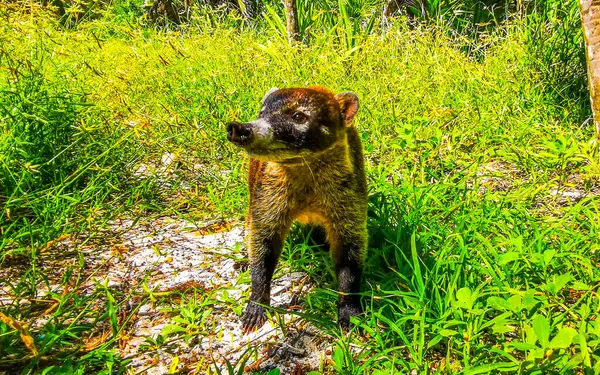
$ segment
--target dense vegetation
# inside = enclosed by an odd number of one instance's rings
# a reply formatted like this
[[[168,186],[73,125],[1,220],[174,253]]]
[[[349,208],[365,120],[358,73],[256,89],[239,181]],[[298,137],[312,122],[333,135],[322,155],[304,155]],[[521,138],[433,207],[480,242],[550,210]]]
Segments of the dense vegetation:
[[[0,5],[0,270],[0,289],[6,296],[0,306],[0,367],[25,373],[123,372],[126,365],[112,348],[128,319],[117,319],[116,312],[129,297],[100,284],[92,294],[81,294],[77,287],[87,265],[81,256],[60,279],[60,289],[51,290],[52,263],[62,255],[50,250],[52,242],[67,235],[92,244],[112,218],[174,214],[194,220],[243,218],[246,202],[244,157],[225,141],[224,124],[234,119],[249,120],[257,114],[262,96],[270,87],[322,85],[337,91],[352,90],[360,97],[361,107],[356,124],[363,138],[370,190],[370,248],[364,288],[366,315],[358,322],[362,335],[343,336],[334,325],[334,279],[326,253],[315,251],[300,231],[289,240],[284,253],[285,266],[307,272],[320,287],[303,302],[305,318],[340,339],[324,372],[349,374],[428,373],[600,373],[600,326],[596,318],[599,310],[600,162],[589,115],[583,50],[576,2],[521,2],[522,8],[508,6],[484,17],[474,3],[431,1],[411,21],[403,16],[382,21],[380,1],[300,2],[303,45],[288,46],[279,2],[266,2],[258,19],[246,21],[233,10],[194,6],[186,22],[176,25],[167,20],[156,25],[146,19],[140,1],[114,1],[64,13],[30,2]],[[85,331],[108,319],[114,329],[102,344],[87,352],[80,349]],[[167,152],[177,158],[177,171],[167,177],[158,173],[139,176],[140,166],[159,165]],[[194,291],[208,296],[215,291]]]

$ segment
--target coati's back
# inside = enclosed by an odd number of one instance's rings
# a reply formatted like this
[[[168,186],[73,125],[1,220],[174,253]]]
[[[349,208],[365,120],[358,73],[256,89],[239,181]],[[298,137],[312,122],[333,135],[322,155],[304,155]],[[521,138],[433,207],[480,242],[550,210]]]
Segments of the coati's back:
[[[245,124],[231,123],[228,128],[228,139],[246,150],[251,159],[248,179],[250,200],[247,222],[249,255],[252,275],[252,296],[244,317],[244,327],[251,330],[265,321],[264,308],[256,303],[268,305],[270,298],[270,281],[286,235],[293,221],[317,223],[325,227],[341,290],[339,318],[341,324],[347,326],[350,315],[357,315],[361,310],[358,296],[350,294],[358,292],[367,239],[366,221],[367,207],[367,192],[361,142],[357,131],[351,124],[358,109],[358,98],[352,93],[334,94],[324,88],[295,88],[269,91],[263,100],[263,106],[258,120]]]

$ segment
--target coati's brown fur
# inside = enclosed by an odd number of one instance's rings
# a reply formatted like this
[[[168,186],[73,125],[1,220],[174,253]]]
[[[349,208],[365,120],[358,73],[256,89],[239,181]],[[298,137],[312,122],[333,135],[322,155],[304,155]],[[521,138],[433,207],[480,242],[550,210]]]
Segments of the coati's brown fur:
[[[293,221],[323,225],[339,282],[339,324],[347,328],[351,316],[358,315],[362,311],[358,294],[367,245],[367,190],[361,142],[356,129],[351,125],[358,108],[358,98],[352,93],[334,94],[322,87],[312,88],[271,89],[263,100],[263,108],[258,120],[246,124],[232,123],[228,126],[228,139],[246,150],[251,158],[248,178],[250,199],[247,219],[248,244],[252,284],[250,300],[243,318],[243,328],[248,331],[261,326],[266,320],[265,309],[258,304],[269,305],[271,280],[287,234]]]

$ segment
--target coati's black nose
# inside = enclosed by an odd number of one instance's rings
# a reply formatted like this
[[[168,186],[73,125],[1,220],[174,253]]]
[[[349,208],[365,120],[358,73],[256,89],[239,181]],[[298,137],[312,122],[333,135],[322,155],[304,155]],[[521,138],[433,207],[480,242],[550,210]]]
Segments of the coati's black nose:
[[[253,134],[252,129],[249,124],[244,124],[236,122],[231,122],[227,127],[227,134],[228,140],[237,145],[246,145],[250,143],[252,139]]]

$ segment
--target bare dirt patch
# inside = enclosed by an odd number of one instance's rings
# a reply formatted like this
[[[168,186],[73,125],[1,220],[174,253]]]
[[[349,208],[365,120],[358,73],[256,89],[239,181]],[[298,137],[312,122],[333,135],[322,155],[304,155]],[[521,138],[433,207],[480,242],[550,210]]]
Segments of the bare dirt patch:
[[[292,314],[282,314],[251,334],[242,334],[240,315],[246,303],[250,279],[242,249],[244,234],[243,225],[238,222],[217,221],[199,224],[189,222],[177,217],[162,217],[141,222],[125,219],[110,223],[110,228],[91,244],[68,236],[50,244],[47,254],[66,254],[58,259],[53,256],[41,262],[50,275],[50,287],[38,289],[40,298],[46,298],[49,291],[60,293],[66,288],[60,284],[60,277],[69,265],[73,265],[80,253],[85,261],[83,282],[77,286],[78,293],[89,296],[100,285],[123,297],[119,302],[119,322],[124,327],[117,341],[117,352],[127,360],[131,373],[162,374],[175,370],[187,373],[205,373],[209,367],[226,370],[227,362],[242,367],[240,360],[246,353],[246,372],[261,371],[277,368],[284,374],[300,374],[316,368],[325,361],[325,353],[332,347],[332,338]],[[278,271],[272,286],[272,306],[284,311],[301,309],[298,305],[299,296],[310,291],[314,287],[303,272]],[[101,323],[84,338],[84,350],[92,350],[112,336],[109,323]],[[14,303],[8,289],[0,292],[0,303]],[[185,308],[202,318],[185,320]],[[100,299],[94,309],[100,311],[106,307]],[[43,325],[46,320],[38,318],[31,327]]]

